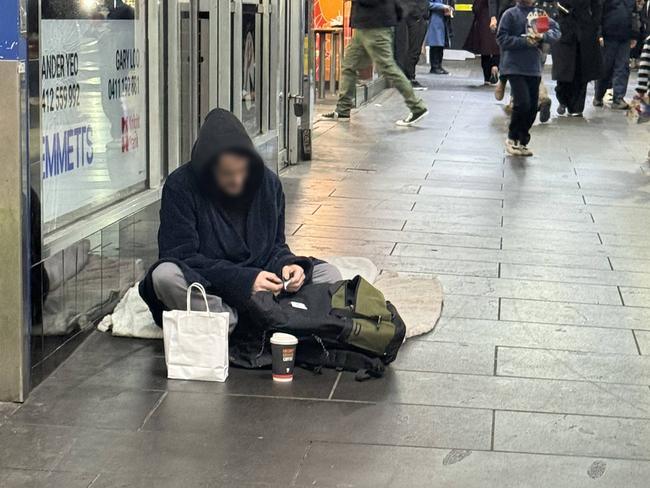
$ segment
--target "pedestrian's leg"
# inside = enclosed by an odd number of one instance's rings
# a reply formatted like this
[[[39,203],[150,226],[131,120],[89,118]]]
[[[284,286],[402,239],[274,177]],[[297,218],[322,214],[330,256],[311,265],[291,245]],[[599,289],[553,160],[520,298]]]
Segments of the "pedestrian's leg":
[[[507,78],[509,79],[513,101],[511,120],[509,125],[508,138],[512,140],[526,144],[529,140],[521,140],[526,138],[528,133],[527,127],[529,122],[530,114],[531,110],[535,110],[536,113],[537,106],[531,104],[531,98],[528,83],[525,76],[517,75],[512,75]]]
[[[410,28],[408,19],[402,19],[395,28],[395,39],[394,43],[395,47],[394,51],[396,60],[398,65],[409,79],[413,79],[409,75],[409,42]]]
[[[539,104],[539,100],[540,92],[539,88],[541,84],[541,77],[531,77],[525,76],[525,81],[527,85],[529,102],[528,112],[525,126],[524,126],[520,136],[520,141],[523,145],[527,145],[530,140],[530,130],[537,116],[537,108]]]
[[[571,82],[558,81],[555,90],[557,99],[559,104],[565,107],[569,107],[570,104],[572,84]]]
[[[422,47],[424,39],[425,38],[428,24],[426,20],[420,19],[416,21],[412,21],[409,33],[409,49],[408,72],[411,76],[410,79],[415,79],[416,73],[416,67],[421,55]]]
[[[625,97],[629,80],[630,68],[629,70],[630,47],[630,43],[627,41],[620,41],[618,44],[614,61],[612,76],[613,98],[613,103],[621,102]]]
[[[583,82],[580,80],[576,80],[573,87],[573,94],[572,103],[570,111],[573,114],[581,114],[584,112],[587,90],[587,83]]]
[[[314,266],[312,274],[312,283],[316,284],[321,283],[333,283],[342,280],[342,276],[341,273],[337,267],[329,263],[322,263]]]
[[[336,111],[339,115],[349,116],[350,111],[353,107],[356,93],[357,70],[366,66],[369,61],[367,54],[364,49],[360,37],[364,34],[362,29],[355,30],[349,45],[346,47],[342,63],[339,100],[337,104]]]
[[[594,105],[602,104],[604,96],[607,90],[611,85],[614,62],[616,54],[615,42],[613,41],[606,40],[603,49],[602,47],[603,61],[603,74],[601,79],[596,81],[595,87]]]
[[[481,65],[483,73],[484,78],[484,82],[487,83],[489,82],[491,76],[492,64],[491,56],[489,55],[481,55]]]
[[[406,104],[412,113],[418,113],[426,110],[426,106],[422,100],[416,96],[412,86],[410,82],[395,63],[392,50],[392,33],[390,28],[365,29],[362,40],[364,49],[366,50],[380,74],[394,87],[398,90],[405,100]]]
[[[188,285],[182,271],[176,264],[169,262],[158,264],[152,273],[152,277],[154,290],[157,297],[164,305],[168,310],[185,310],[187,306],[186,301]],[[215,313],[222,312],[228,312],[230,315],[230,333],[235,328],[238,318],[237,311],[224,303],[220,297],[211,294],[207,294],[208,304],[210,311]],[[205,310],[205,304],[202,295],[194,288],[192,292],[190,305],[192,310],[201,311]]]
[[[431,72],[441,68],[441,66],[444,54],[444,48],[440,46],[429,46],[430,58]]]
[[[548,90],[541,77],[537,88],[537,97],[538,102],[536,106],[539,112],[540,116],[540,122],[545,123],[550,119],[551,104],[552,104],[551,100],[548,94]]]

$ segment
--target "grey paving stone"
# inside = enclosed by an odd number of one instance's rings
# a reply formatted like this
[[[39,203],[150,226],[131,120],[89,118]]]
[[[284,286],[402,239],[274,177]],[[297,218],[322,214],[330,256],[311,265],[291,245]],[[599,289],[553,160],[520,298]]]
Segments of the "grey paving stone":
[[[613,269],[623,271],[635,271],[650,272],[650,260],[646,259],[640,259],[628,258],[612,256],[610,259]]]
[[[37,390],[32,392],[28,400],[11,418],[13,422],[67,426],[82,426],[121,430],[136,430],[140,427],[147,415],[161,398],[163,391],[140,391],[123,389],[118,383],[111,386],[99,386],[77,387],[53,382],[50,384],[42,384]]]
[[[650,355],[650,331],[646,330],[634,330],[634,334],[638,344],[639,350],[642,355]]]
[[[93,474],[54,472],[44,471],[9,469],[4,469],[0,468],[0,486],[7,488],[40,488],[44,487],[61,488],[88,488],[95,479],[97,475]]]
[[[501,277],[517,279],[593,284],[618,286],[619,285],[646,288],[650,288],[650,273],[584,269],[540,266],[535,266],[518,264],[504,263],[501,267]]]
[[[587,285],[579,284],[534,281],[528,280],[517,280],[501,278],[461,277],[452,276],[440,276],[444,291],[450,293],[459,294],[489,296],[507,298],[515,298],[557,301],[572,301],[586,303],[607,304],[612,305],[621,303],[617,288],[613,286]]]
[[[484,344],[537,348],[561,349],[590,352],[633,354],[637,351],[634,339],[628,330],[604,328],[542,324],[527,322],[518,322],[491,320],[480,320],[472,318],[447,317],[443,307],[443,315],[434,333],[431,337],[436,340],[461,343]]]
[[[381,444],[441,447],[460,445],[466,448],[488,449],[491,441],[492,414],[489,410],[437,407],[417,405],[395,405],[391,410],[375,404],[323,401],[296,401],[248,397],[216,396],[201,394],[190,394],[171,392],[145,426],[145,430],[186,433],[200,433],[216,437],[278,439],[284,444],[290,442],[300,446],[303,441],[318,440],[334,442],[375,443]]]
[[[494,449],[497,450],[600,457],[605,457],[650,460],[650,424],[647,420],[564,415],[557,415],[523,412],[508,412],[496,411],[495,416]]]
[[[437,342],[420,340],[422,341],[407,341],[400,350],[397,359],[391,366],[394,370],[403,370],[437,372],[481,374],[492,375],[494,370],[495,347],[487,344],[472,344]],[[435,334],[428,334],[428,336],[435,336]]]
[[[128,441],[118,447],[104,460],[103,473],[119,473],[125,477],[132,478],[182,477],[190,481],[194,479],[213,479],[213,486],[221,486],[225,483],[273,483],[282,486],[289,486],[308,447],[307,443],[293,442],[290,449],[278,449],[278,445],[283,446],[283,438],[233,437],[220,436],[213,433],[192,433],[143,431],[130,435]]]
[[[468,261],[420,258],[404,256],[373,256],[372,261],[377,265],[380,270],[438,274],[454,274],[474,276],[493,277],[498,277],[498,263],[494,263],[475,261]]]
[[[646,288],[637,288],[620,286],[620,290],[621,296],[625,305],[635,307],[650,307],[650,290]]]
[[[597,326],[628,329],[650,329],[650,309],[634,307],[625,307],[618,305],[604,305],[582,304],[566,302],[548,302],[536,300],[526,300],[503,298],[501,302],[500,316],[502,320],[540,322],[551,324],[563,324],[589,326]]]
[[[389,255],[395,246],[394,242],[385,242],[361,240],[349,240],[333,238],[318,238],[290,236],[287,241],[291,247],[292,251],[298,255],[315,256],[332,256],[341,255],[346,256],[350,255],[357,256]]]
[[[501,376],[507,376],[586,381],[602,383],[611,383],[645,385],[650,385],[650,357],[630,354],[606,354],[569,351],[503,347],[498,347],[496,373]]]
[[[46,471],[54,470],[79,473],[99,473],[106,459],[115,448],[128,441],[128,434],[124,432],[91,428],[69,427],[46,425],[12,423],[0,426],[0,458],[0,468]]]
[[[457,374],[449,374],[390,370],[382,382],[366,382],[360,385],[350,376],[343,376],[334,394],[334,399],[364,401],[475,408],[589,415],[615,416],[650,419],[650,389],[646,386],[608,384],[604,385],[585,382]]]
[[[431,258],[436,257],[443,259],[474,261],[482,261],[521,264],[533,264],[551,266],[560,266],[608,270],[612,268],[605,256],[595,256],[572,254],[559,254],[551,252],[483,249],[471,249],[447,246],[398,243],[391,255]]]
[[[297,478],[297,486],[317,486],[325,488],[338,488],[351,485],[356,488],[390,488],[395,487],[428,488],[432,486],[447,488],[547,488],[552,486],[578,488],[591,488],[596,485],[611,488],[646,488],[650,470],[650,463],[642,461],[617,460],[588,457],[565,457],[529,454],[486,452],[457,449],[430,449],[407,447],[377,446],[363,446],[347,444],[314,443],[308,453]],[[603,464],[603,469],[593,469],[596,462]]]
[[[496,238],[465,235],[459,235],[429,232],[396,231],[368,229],[359,229],[344,227],[336,227],[304,224],[295,235],[300,237],[304,236],[311,237],[322,237],[326,238],[334,236],[341,239],[392,242],[403,242],[425,244],[453,245],[457,246],[500,249],[500,239]]]
[[[499,300],[494,298],[446,294],[443,297],[443,306],[442,315],[439,324],[450,319],[457,318],[482,319],[487,319],[498,320]]]

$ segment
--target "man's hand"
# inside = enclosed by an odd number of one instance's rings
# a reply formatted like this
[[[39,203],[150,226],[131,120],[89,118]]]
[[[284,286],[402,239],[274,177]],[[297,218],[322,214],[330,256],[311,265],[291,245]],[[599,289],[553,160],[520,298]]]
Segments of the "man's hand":
[[[447,16],[452,17],[454,11],[452,7],[448,5],[445,6],[444,15]]]
[[[603,37],[599,37],[598,41],[601,47],[604,47],[605,43],[604,44],[604,39]]]
[[[489,27],[492,32],[496,32],[497,28],[497,19],[494,15],[492,18],[491,16]]]
[[[630,42],[630,48],[633,49],[635,48],[637,44],[637,40],[636,39],[632,39]]]
[[[261,271],[257,276],[253,285],[252,293],[258,292],[267,291],[271,292],[275,294],[279,293],[283,288],[282,280],[278,276],[273,273],[265,271]]]
[[[543,41],[544,35],[536,32],[530,32],[526,37],[528,44],[532,46],[536,46]]]
[[[297,292],[303,285],[305,280],[305,273],[303,268],[298,265],[294,264],[292,265],[284,266],[282,270],[282,277],[284,281],[291,280],[287,286],[286,291],[293,293]]]

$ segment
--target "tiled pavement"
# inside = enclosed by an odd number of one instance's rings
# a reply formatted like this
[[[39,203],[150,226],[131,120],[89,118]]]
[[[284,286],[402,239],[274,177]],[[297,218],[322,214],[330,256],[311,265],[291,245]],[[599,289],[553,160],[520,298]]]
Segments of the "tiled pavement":
[[[0,487],[102,487],[460,487],[464,488],[581,487],[645,488],[650,485],[650,180],[645,157],[650,141],[645,127],[629,125],[621,113],[588,109],[586,119],[555,118],[550,124],[535,127],[532,148],[537,155],[526,162],[503,158],[502,145],[505,117],[488,90],[468,86],[477,79],[462,65],[451,78],[422,79],[435,88],[423,94],[433,113],[419,129],[399,129],[391,124],[404,112],[399,97],[390,92],[356,114],[351,124],[317,124],[314,162],[285,172],[290,240],[295,251],[319,255],[349,254],[369,256],[383,269],[439,277],[445,290],[443,317],[433,332],[406,344],[398,360],[384,379],[357,384],[349,375],[327,371],[320,377],[301,370],[292,385],[273,385],[267,372],[234,371],[225,385],[166,380],[161,343],[116,339],[96,333],[20,407],[0,406]]]

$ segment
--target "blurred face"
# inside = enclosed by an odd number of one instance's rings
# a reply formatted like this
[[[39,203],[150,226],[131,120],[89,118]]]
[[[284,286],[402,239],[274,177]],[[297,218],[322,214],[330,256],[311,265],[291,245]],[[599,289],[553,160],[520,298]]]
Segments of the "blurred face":
[[[535,4],[535,0],[519,0],[519,3],[525,6],[531,6]]]
[[[243,193],[249,173],[249,158],[242,155],[231,153],[224,153],[219,158],[218,164],[215,165],[214,172],[217,184],[220,190],[225,194],[229,196],[235,197]]]

